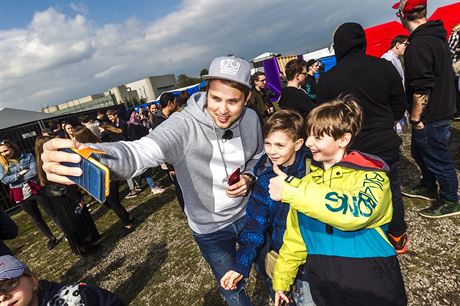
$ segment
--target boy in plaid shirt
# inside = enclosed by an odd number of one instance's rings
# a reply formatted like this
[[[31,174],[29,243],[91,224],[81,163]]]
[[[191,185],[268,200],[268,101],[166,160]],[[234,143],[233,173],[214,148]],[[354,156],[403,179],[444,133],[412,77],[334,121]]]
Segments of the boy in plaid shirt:
[[[306,159],[310,154],[308,149],[303,145],[305,140],[304,129],[304,121],[301,115],[291,110],[280,110],[271,116],[265,125],[264,136],[265,155],[260,159],[254,170],[257,179],[246,209],[246,224],[240,236],[241,245],[236,255],[232,270],[228,271],[221,279],[221,286],[227,290],[235,289],[240,280],[249,276],[252,262],[256,261],[256,268],[263,278],[273,300],[274,296],[271,281],[265,271],[264,261],[267,253],[271,250],[278,252],[283,243],[283,236],[286,229],[286,220],[289,209],[289,204],[271,200],[268,191],[269,180],[277,175],[273,171],[274,163],[289,175],[300,178],[305,176]],[[304,273],[299,273],[298,278],[297,291],[293,295],[296,300],[296,293],[304,300],[312,300]],[[309,304],[299,303],[299,305],[315,305]]]

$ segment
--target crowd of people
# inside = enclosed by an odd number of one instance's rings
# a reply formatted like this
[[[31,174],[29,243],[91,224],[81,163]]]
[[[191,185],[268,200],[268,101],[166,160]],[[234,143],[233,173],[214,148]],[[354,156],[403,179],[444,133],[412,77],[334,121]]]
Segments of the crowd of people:
[[[397,255],[406,253],[409,235],[406,222],[403,195],[428,200],[431,205],[418,212],[423,218],[441,218],[460,214],[456,169],[448,148],[451,120],[459,114],[458,61],[460,52],[458,26],[447,43],[446,32],[441,21],[426,21],[426,0],[402,0],[393,6],[410,36],[397,35],[382,58],[365,55],[366,39],[363,27],[356,23],[344,23],[333,34],[337,66],[315,78],[322,64],[314,59],[307,62],[296,58],[287,63],[281,81],[284,84],[278,105],[262,71],[251,75],[251,67],[247,61],[234,56],[216,57],[203,77],[207,82],[206,90],[188,97],[164,93],[158,103],[131,113],[127,122],[113,109],[96,115],[96,119],[86,116],[80,118],[81,127],[68,122],[51,122],[50,129],[37,139],[35,155],[23,152],[11,141],[0,142],[1,161],[0,178],[12,191],[12,199],[21,206],[47,238],[50,250],[58,241],[43,220],[37,205],[40,204],[63,232],[72,250],[83,255],[99,240],[100,235],[82,198],[82,194],[68,177],[84,175],[81,169],[62,165],[62,163],[78,163],[82,157],[71,153],[57,152],[63,148],[85,149],[87,146],[107,153],[97,157],[111,172],[110,193],[105,204],[115,212],[128,232],[134,229],[134,220],[120,202],[119,181],[126,180],[131,191],[126,198],[136,197],[143,178],[154,195],[165,191],[154,182],[150,170],[160,166],[172,180],[179,201],[197,246],[220,286],[220,293],[229,305],[252,305],[245,288],[252,266],[262,278],[275,305],[406,305],[408,301]],[[5,244],[0,249],[0,299],[14,298],[20,290],[37,292],[38,278],[22,263],[13,257]],[[401,190],[398,163],[400,158],[401,139],[398,135],[410,123],[412,155],[421,172],[421,183]],[[82,298],[86,295],[112,301],[110,305],[118,305],[117,298],[102,289],[81,284],[74,285]],[[12,239],[18,234],[14,223],[6,214],[0,215],[0,224],[9,225],[4,239]],[[52,295],[61,294],[63,286],[48,282],[45,287],[38,286],[38,293],[28,299],[43,299],[42,288],[52,288]],[[28,290],[21,287],[22,282],[35,290]]]

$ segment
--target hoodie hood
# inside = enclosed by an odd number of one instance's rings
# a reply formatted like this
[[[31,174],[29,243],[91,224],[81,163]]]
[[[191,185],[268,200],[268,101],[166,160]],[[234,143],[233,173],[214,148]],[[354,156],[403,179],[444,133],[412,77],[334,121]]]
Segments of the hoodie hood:
[[[187,113],[194,118],[200,123],[205,125],[212,129],[216,130],[220,137],[223,135],[226,130],[232,130],[238,126],[246,110],[246,107],[244,107],[240,116],[231,126],[226,129],[222,129],[216,125],[206,109],[206,92],[199,92],[194,94],[189,98],[187,102],[187,106],[184,108],[182,112]]]
[[[387,173],[389,172],[389,168],[387,164],[383,160],[378,157],[374,155],[364,153],[357,151],[352,151],[343,158],[337,165],[344,166],[350,168],[361,170],[372,171],[383,171]]]
[[[421,37],[425,36],[436,37],[444,41],[446,40],[447,36],[447,32],[444,27],[443,22],[440,20],[432,20],[434,21],[429,21],[424,24],[421,25],[411,33],[408,39],[409,42],[416,37]]]
[[[351,54],[356,53],[360,53],[364,54],[366,49],[366,42],[365,33],[363,28],[360,24],[354,23],[344,23],[335,32],[333,41],[334,45],[335,54],[337,62],[339,62],[345,57]]]

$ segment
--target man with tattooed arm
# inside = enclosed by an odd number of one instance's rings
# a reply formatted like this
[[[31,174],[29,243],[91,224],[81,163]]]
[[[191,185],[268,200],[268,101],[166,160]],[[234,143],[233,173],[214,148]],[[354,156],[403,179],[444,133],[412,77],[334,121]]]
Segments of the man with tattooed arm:
[[[412,127],[412,143],[411,147],[412,155],[421,170],[422,178],[419,185],[402,192],[406,196],[426,199],[434,202],[431,206],[420,211],[420,215],[429,218],[438,218],[460,214],[460,207],[457,194],[458,184],[454,163],[450,155],[448,145],[450,134],[450,120],[456,112],[455,92],[449,50],[446,40],[447,34],[442,22],[438,20],[427,21],[426,17],[427,9],[427,0],[401,0],[392,7],[398,10],[396,14],[410,34],[404,57],[406,72],[406,90],[409,102],[410,120]]]

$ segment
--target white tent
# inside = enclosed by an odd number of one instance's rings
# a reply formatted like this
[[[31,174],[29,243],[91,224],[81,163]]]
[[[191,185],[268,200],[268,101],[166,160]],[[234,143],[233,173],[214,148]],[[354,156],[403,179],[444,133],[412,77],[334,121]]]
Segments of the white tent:
[[[306,62],[307,61],[311,59],[318,59],[326,57],[335,55],[335,53],[333,48],[332,46],[329,48],[325,48],[315,51],[305,54],[303,54],[303,58]]]
[[[53,117],[53,115],[45,113],[25,110],[8,108],[0,109],[0,130],[9,128],[15,126],[33,122],[44,119],[48,118]]]

